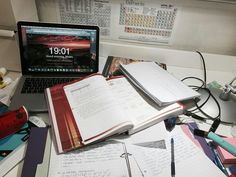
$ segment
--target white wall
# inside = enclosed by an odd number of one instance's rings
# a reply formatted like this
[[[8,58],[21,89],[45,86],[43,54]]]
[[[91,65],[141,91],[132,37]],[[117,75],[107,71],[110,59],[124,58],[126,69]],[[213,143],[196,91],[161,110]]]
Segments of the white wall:
[[[16,27],[17,21],[24,20],[34,21],[38,21],[38,16],[36,7],[35,2],[34,0],[1,0],[0,3],[0,29],[12,30],[16,30]],[[17,37],[9,38],[2,37],[0,33],[0,67],[5,67],[9,70],[15,70],[20,71],[20,57],[18,48],[18,44]]]
[[[163,2],[167,3],[171,3],[177,6],[179,10],[178,13],[178,17],[176,26],[171,44],[168,46],[158,45],[154,45],[161,48],[178,49],[192,51],[198,50],[202,52],[219,54],[232,55],[236,56],[236,4],[219,3],[213,2],[193,0],[146,0],[142,2],[146,2],[151,1],[153,4]],[[57,15],[58,11],[58,6],[56,5],[59,0],[36,0],[38,10],[39,20],[47,22],[60,22]],[[115,4],[119,0],[113,0]],[[114,42],[113,40],[108,42]],[[134,43],[131,45],[135,45]]]

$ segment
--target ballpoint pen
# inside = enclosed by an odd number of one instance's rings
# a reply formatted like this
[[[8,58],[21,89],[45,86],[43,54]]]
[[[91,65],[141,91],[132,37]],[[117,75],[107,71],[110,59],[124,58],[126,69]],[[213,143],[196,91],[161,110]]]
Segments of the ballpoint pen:
[[[171,138],[171,176],[174,177],[175,177],[175,166],[174,151],[174,140],[175,139]]]

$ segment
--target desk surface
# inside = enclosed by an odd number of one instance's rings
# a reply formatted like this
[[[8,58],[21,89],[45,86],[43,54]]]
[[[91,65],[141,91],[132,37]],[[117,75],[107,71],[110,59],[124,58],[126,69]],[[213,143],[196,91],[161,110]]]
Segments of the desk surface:
[[[180,79],[181,79],[187,76],[193,76],[201,78],[203,78],[203,71],[200,69],[196,69],[183,67],[179,67],[167,65],[167,70],[175,76]],[[208,70],[207,73],[207,81],[208,83],[213,81],[216,80],[219,84],[223,85],[229,82],[233,78],[235,73],[231,72],[218,71],[212,70]],[[6,175],[6,177],[18,177],[22,174],[21,173],[23,163],[21,162]],[[217,133],[228,136],[232,136],[231,131],[231,126],[221,125],[220,126],[217,130]],[[197,122],[200,127],[200,128],[205,130],[209,129],[210,126],[212,122],[205,122],[207,123]],[[20,76],[20,73],[13,72],[9,72],[7,76],[12,77],[10,78],[15,79]],[[101,57],[100,60],[100,66],[99,70],[102,71],[105,62],[106,56],[105,58]],[[40,117],[46,122],[48,122],[48,115],[46,114],[37,115]]]

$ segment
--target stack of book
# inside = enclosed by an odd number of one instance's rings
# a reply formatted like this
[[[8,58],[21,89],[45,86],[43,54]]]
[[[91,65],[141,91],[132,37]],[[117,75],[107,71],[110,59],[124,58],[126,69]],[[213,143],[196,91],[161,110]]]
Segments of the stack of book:
[[[99,141],[116,134],[120,134],[125,132],[132,134],[171,117],[176,117],[183,113],[184,106],[176,101],[193,98],[200,95],[199,94],[176,79],[156,63],[150,62],[137,62],[130,60],[127,65],[122,64],[128,59],[122,60],[119,59],[121,66],[121,70],[126,77],[120,75],[116,76],[110,72],[111,64],[106,64],[103,74],[95,74],[67,83],[54,86],[45,90],[45,94],[47,99],[49,114],[53,132],[53,138],[55,142],[58,153],[62,153]],[[113,56],[110,62],[115,61]]]
[[[112,135],[126,132],[132,134],[170,117],[175,117],[183,113],[183,105],[178,103],[174,103],[164,107],[159,107],[140,93],[129,83],[125,77],[120,76],[107,79],[100,74],[94,74],[78,80],[68,83],[54,86],[46,89],[46,96],[48,104],[50,119],[54,136],[53,137],[56,143],[58,153],[69,151],[108,137]]]

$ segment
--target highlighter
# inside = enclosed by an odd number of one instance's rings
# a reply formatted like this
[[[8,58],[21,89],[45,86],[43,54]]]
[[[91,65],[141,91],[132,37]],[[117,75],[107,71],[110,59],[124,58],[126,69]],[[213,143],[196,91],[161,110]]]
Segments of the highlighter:
[[[227,151],[234,155],[235,157],[236,155],[236,147],[229,143],[219,136],[212,132],[209,132],[207,136],[207,137],[215,142]]]
[[[234,155],[235,157],[236,155],[236,147],[233,145],[229,143],[219,136],[212,132],[208,132],[197,129],[194,130],[194,135],[200,136],[203,137],[210,139],[217,144],[223,148],[227,151]]]

